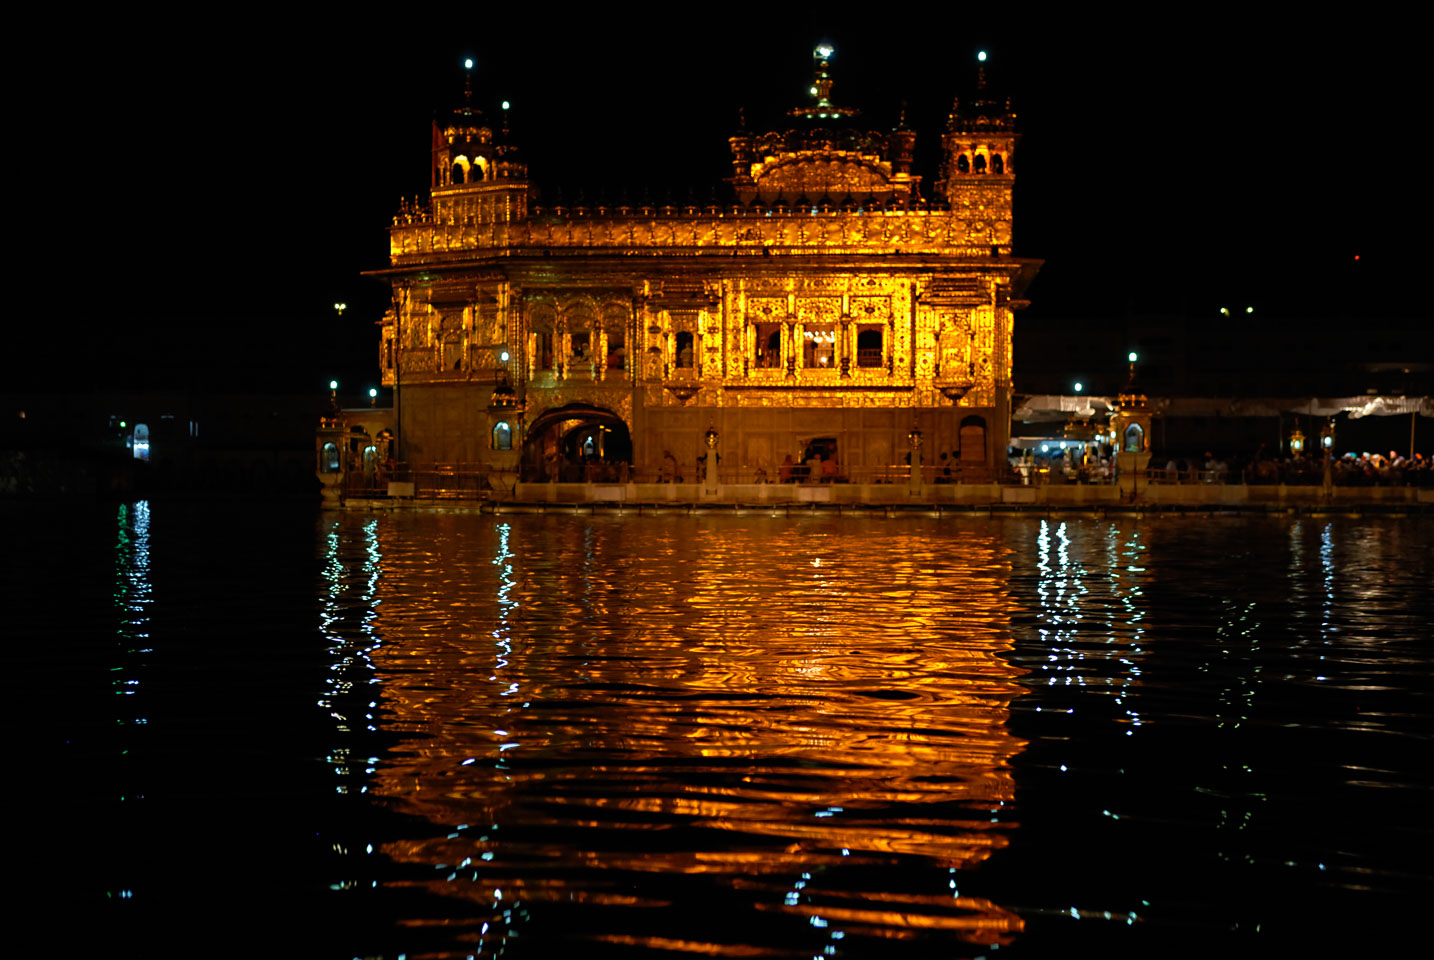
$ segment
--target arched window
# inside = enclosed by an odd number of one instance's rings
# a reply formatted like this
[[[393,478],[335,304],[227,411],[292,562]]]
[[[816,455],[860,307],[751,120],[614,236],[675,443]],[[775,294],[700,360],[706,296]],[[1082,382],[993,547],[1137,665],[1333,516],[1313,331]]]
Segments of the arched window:
[[[493,427],[493,450],[512,450],[512,429],[509,423],[505,421],[500,421]]]
[[[991,158],[991,170],[993,174],[1004,174],[1004,165],[1003,158],[998,154],[993,154]]]
[[[362,466],[364,475],[369,478],[373,478],[376,474],[378,465],[378,454],[377,447],[373,445],[366,445],[362,454]]]
[[[1139,452],[1144,449],[1143,428],[1137,423],[1132,423],[1124,430],[1122,449],[1127,452]]]
[[[332,442],[327,442],[323,445],[320,460],[320,473],[336,473],[340,471],[341,462],[340,457],[340,451],[338,445]]]
[[[454,163],[451,169],[452,184],[462,184],[464,181],[464,168],[459,163]]]
[[[968,173],[970,170],[970,166],[968,158],[964,153],[957,157],[957,169],[959,173]]]
[[[974,159],[973,166],[974,172],[978,174],[985,174],[987,167],[985,155],[977,154]]]
[[[692,333],[684,331],[677,333],[675,346],[676,360],[676,366],[680,369],[691,369],[694,365],[694,358],[693,345],[694,337]]]
[[[881,367],[883,360],[883,335],[880,327],[863,327],[858,331],[857,342],[857,367]]]

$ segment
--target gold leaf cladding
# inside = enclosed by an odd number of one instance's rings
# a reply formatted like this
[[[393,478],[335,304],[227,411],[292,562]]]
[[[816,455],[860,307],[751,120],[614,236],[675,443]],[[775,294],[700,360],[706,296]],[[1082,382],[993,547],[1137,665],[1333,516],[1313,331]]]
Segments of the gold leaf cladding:
[[[836,297],[799,297],[796,302],[796,312],[800,322],[806,324],[836,322],[841,314],[841,299]]]
[[[786,297],[748,297],[747,302],[747,322],[752,323],[785,322],[787,315],[787,306],[788,302]]]
[[[850,315],[852,319],[860,323],[887,323],[891,317],[891,298],[887,296],[852,296],[850,300]]]

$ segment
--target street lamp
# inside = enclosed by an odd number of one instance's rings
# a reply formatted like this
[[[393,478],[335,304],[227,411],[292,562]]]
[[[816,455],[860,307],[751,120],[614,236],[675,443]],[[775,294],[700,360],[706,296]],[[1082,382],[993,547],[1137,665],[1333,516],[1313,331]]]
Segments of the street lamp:
[[[370,403],[371,407],[376,406],[376,400],[378,393],[377,388],[373,388],[371,387],[368,392],[370,399]]]
[[[1078,381],[1074,383],[1073,388],[1075,393],[1078,394],[1082,392],[1084,387],[1083,382]]]
[[[1302,454],[1305,444],[1305,436],[1297,426],[1292,432],[1289,439],[1291,453],[1296,456]]]
[[[347,304],[344,302],[336,302],[332,305],[341,319],[343,312],[347,309]]]

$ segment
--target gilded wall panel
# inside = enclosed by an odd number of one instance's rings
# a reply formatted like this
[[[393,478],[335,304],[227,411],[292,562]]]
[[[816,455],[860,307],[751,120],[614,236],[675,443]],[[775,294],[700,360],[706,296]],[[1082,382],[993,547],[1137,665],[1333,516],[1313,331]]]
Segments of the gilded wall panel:
[[[841,299],[837,297],[797,297],[796,302],[796,315],[802,324],[836,323],[841,317]]]
[[[746,319],[748,323],[778,323],[787,321],[788,311],[788,300],[786,296],[777,297],[765,296],[747,297]]]
[[[889,325],[892,319],[891,296],[877,296],[859,295],[850,297],[850,307],[849,314],[853,320],[859,323],[881,323]]]

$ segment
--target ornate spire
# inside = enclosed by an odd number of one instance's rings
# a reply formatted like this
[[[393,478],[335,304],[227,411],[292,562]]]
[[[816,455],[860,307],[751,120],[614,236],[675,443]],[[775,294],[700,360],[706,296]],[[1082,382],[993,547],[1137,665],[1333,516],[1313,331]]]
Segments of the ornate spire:
[[[460,112],[465,115],[469,115],[473,113],[472,97],[472,77],[474,65],[474,60],[471,58],[465,58],[464,63],[464,75],[465,79],[464,98],[463,105]]]
[[[829,71],[830,61],[834,53],[834,47],[827,43],[821,43],[814,50],[814,77],[808,93],[817,101],[812,106],[791,108],[788,115],[805,117],[811,119],[831,119],[856,116],[859,110],[835,106],[831,101],[830,94],[834,82]]]

